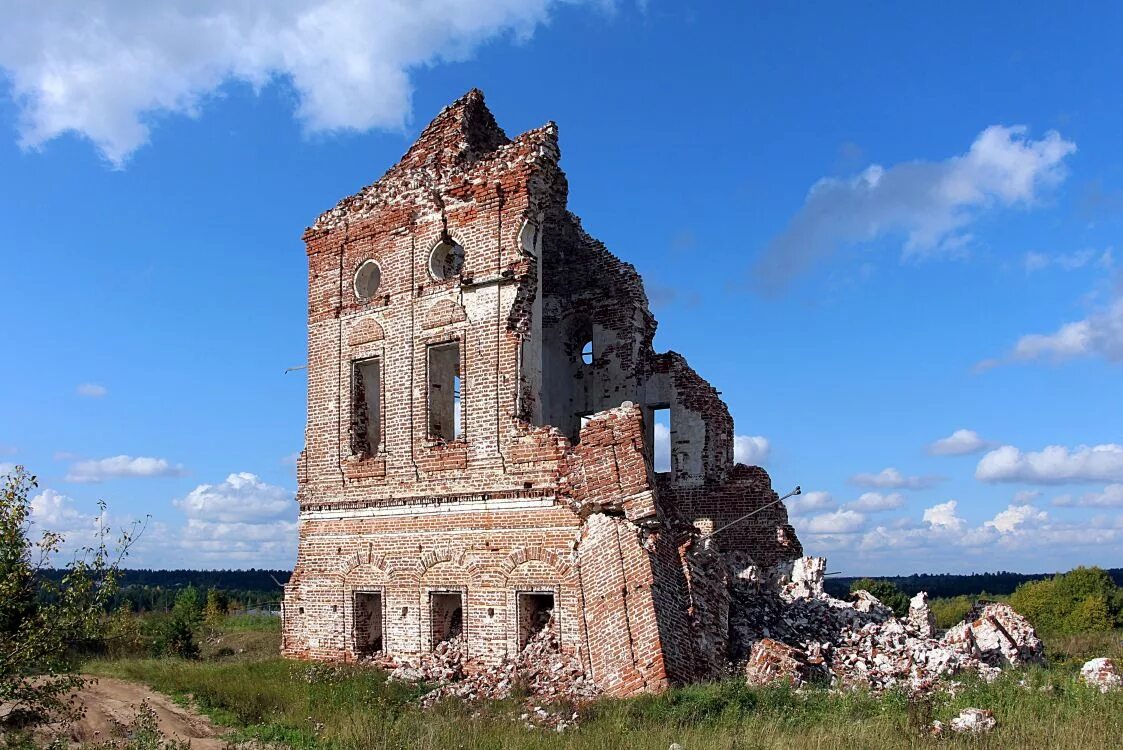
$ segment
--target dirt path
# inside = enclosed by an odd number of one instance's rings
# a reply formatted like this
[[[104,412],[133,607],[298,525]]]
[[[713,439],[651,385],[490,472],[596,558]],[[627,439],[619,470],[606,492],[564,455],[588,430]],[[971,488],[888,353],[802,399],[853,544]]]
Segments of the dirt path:
[[[160,729],[168,738],[190,742],[191,750],[222,750],[227,744],[220,736],[223,730],[215,725],[206,717],[178,705],[165,695],[156,692],[144,685],[100,676],[77,693],[77,701],[85,710],[85,717],[67,726],[55,727],[56,731],[68,732],[72,742],[81,743],[103,742],[119,734],[120,726],[132,722],[138,706],[146,700],[156,713]]]

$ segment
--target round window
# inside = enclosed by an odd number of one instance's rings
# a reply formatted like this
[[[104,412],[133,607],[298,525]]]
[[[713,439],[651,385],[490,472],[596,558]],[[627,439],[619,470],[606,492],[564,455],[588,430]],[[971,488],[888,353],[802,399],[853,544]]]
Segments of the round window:
[[[463,266],[464,256],[464,250],[459,244],[442,239],[431,251],[429,262],[429,269],[432,276],[438,280],[446,280],[458,276]]]
[[[369,300],[376,294],[381,282],[381,271],[379,265],[373,260],[367,260],[360,265],[354,277],[354,290],[357,297],[361,300]]]

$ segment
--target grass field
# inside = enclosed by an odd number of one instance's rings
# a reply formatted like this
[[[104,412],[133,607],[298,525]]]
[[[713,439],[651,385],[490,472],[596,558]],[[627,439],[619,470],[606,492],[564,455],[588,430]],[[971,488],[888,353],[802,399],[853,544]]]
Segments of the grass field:
[[[1010,672],[991,686],[966,678],[957,696],[939,695],[929,703],[911,703],[901,693],[875,697],[862,693],[833,694],[822,690],[750,689],[736,681],[678,689],[659,696],[599,701],[583,709],[580,727],[560,734],[543,729],[527,730],[517,718],[523,709],[515,702],[468,706],[453,700],[426,712],[417,707],[418,687],[387,682],[381,672],[371,669],[290,662],[276,657],[278,632],[266,617],[260,623],[232,622],[206,644],[202,660],[156,659],[117,659],[90,662],[88,672],[145,682],[157,690],[192,701],[219,722],[235,728],[236,736],[300,748],[380,749],[385,748],[578,749],[667,748],[675,741],[688,750],[782,748],[827,750],[837,748],[1047,748],[1051,750],[1123,749],[1123,692],[1103,695],[1078,683],[1074,663],[1086,654],[1123,656],[1123,633],[1106,635],[1096,642],[1075,637],[1053,646],[1064,653],[1058,665]],[[945,721],[967,705],[994,710],[999,728],[983,738],[926,736],[923,729],[934,717]]]

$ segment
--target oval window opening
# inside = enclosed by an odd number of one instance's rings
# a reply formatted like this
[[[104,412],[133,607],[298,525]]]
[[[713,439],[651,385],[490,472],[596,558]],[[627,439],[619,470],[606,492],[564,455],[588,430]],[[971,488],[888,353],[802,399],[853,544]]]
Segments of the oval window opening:
[[[380,285],[381,279],[381,269],[374,260],[368,260],[361,264],[356,272],[354,280],[354,290],[357,298],[364,301],[374,297]]]
[[[586,365],[592,365],[594,360],[593,343],[591,340],[587,340],[582,346],[580,355],[582,363]]]
[[[442,239],[433,249],[430,254],[429,269],[432,276],[438,280],[446,280],[458,276],[463,266],[464,256],[464,251],[461,245]]]

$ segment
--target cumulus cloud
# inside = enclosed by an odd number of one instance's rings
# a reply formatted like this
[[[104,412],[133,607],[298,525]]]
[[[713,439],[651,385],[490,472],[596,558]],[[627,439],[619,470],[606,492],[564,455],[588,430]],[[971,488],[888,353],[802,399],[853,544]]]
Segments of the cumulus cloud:
[[[928,452],[933,455],[966,455],[977,452],[985,448],[988,444],[975,431],[966,429],[958,429],[947,437],[936,440],[928,446]]]
[[[1051,130],[1038,140],[1031,139],[1025,126],[992,125],[978,134],[967,152],[937,162],[915,161],[889,166],[873,165],[848,179],[824,178],[812,187],[802,207],[783,232],[769,243],[757,264],[756,279],[771,287],[791,279],[839,247],[895,235],[904,237],[903,257],[917,257],[960,252],[971,239],[967,229],[983,210],[994,207],[1033,206],[1043,190],[1061,183],[1067,174],[1064,160],[1076,150],[1075,144]]]
[[[1113,444],[1105,444],[1093,446],[1079,446],[1071,450],[1066,447],[1057,445],[1048,446],[1037,452],[1024,452],[1011,445],[1005,445],[989,452],[978,462],[975,474],[977,479],[987,482],[1021,482],[1033,484],[1058,484],[1080,482],[1107,481],[1112,482],[1123,481],[1123,445]]]
[[[1071,495],[1061,495],[1053,500],[1053,504],[1057,506],[1106,507],[1123,507],[1123,484],[1115,483],[1106,486],[1102,492],[1091,492],[1075,497]]]
[[[201,484],[173,504],[188,517],[180,535],[185,552],[200,564],[210,564],[230,560],[256,564],[290,565],[297,545],[296,505],[291,491],[266,483],[256,475],[248,472],[229,474],[223,482],[216,484]]]
[[[925,509],[922,526],[879,526],[863,534],[859,549],[869,552],[930,548],[963,548],[981,551],[997,547],[1009,550],[1035,550],[1059,546],[1099,546],[1123,541],[1123,524],[1105,524],[1094,519],[1080,522],[1064,522],[1051,518],[1046,512],[1028,504],[1012,504],[995,514],[993,518],[973,526],[957,514],[957,501],[951,500]]]
[[[978,369],[987,369],[1004,361],[1025,362],[1044,360],[1058,362],[1085,357],[1101,357],[1111,362],[1123,362],[1123,295],[1117,294],[1108,304],[1092,312],[1084,319],[1064,324],[1051,333],[1026,335],[1021,337],[1005,360],[988,360],[978,365]]]
[[[735,435],[734,440],[734,462],[752,466],[760,465],[768,459],[771,447],[768,439],[762,436]]]
[[[865,492],[858,499],[845,505],[846,509],[863,513],[872,513],[890,510],[902,507],[905,503],[904,496],[899,493],[891,493],[885,494],[874,492]]]
[[[866,473],[859,473],[850,478],[851,483],[858,486],[882,489],[919,489],[931,487],[937,484],[941,481],[939,477],[927,476],[906,476],[894,467],[887,467],[876,474]]]
[[[92,383],[84,383],[77,386],[76,391],[80,396],[91,398],[100,398],[108,395],[108,389],[103,385]]]
[[[89,531],[93,522],[91,518],[77,509],[72,499],[52,489],[47,489],[32,497],[30,504],[30,519],[35,523],[50,531],[63,534],[79,529]]]
[[[66,481],[81,483],[93,483],[120,478],[159,477],[172,477],[185,475],[185,469],[180,465],[174,465],[162,458],[138,457],[121,455],[102,459],[78,461],[71,466],[66,475]]]
[[[984,526],[989,526],[1004,534],[1012,533],[1025,526],[1039,524],[1048,520],[1048,514],[1030,505],[1010,505],[1007,509],[996,514],[992,520],[985,522]]]
[[[924,510],[922,518],[924,522],[935,528],[956,531],[961,530],[967,522],[957,515],[958,501],[950,500],[944,503],[933,506]]]
[[[266,483],[252,473],[240,472],[229,475],[221,484],[200,484],[184,497],[172,503],[192,519],[230,523],[240,523],[264,521],[290,515],[294,508],[293,495],[290,491]]]
[[[821,514],[811,517],[804,526],[805,530],[811,534],[840,534],[853,533],[861,530],[865,522],[865,516],[853,510],[840,509],[830,513]]]
[[[830,493],[823,491],[810,491],[790,498],[784,502],[790,514],[795,515],[802,515],[810,512],[835,507],[835,501]]]
[[[289,83],[295,94],[297,117],[308,133],[404,127],[411,111],[411,71],[434,64],[467,60],[482,43],[505,36],[524,41],[547,19],[557,0],[485,0],[469,3],[452,0],[416,0],[407,4],[390,0],[277,0],[266,3],[205,3],[183,0],[150,3],[92,0],[76,11],[70,4],[36,3],[5,15],[5,33],[0,36],[0,67],[6,71],[20,112],[19,139],[24,148],[38,147],[63,133],[74,132],[88,138],[111,163],[119,166],[148,139],[156,115],[171,113],[197,117],[225,83],[245,83],[257,90],[279,79]]]

